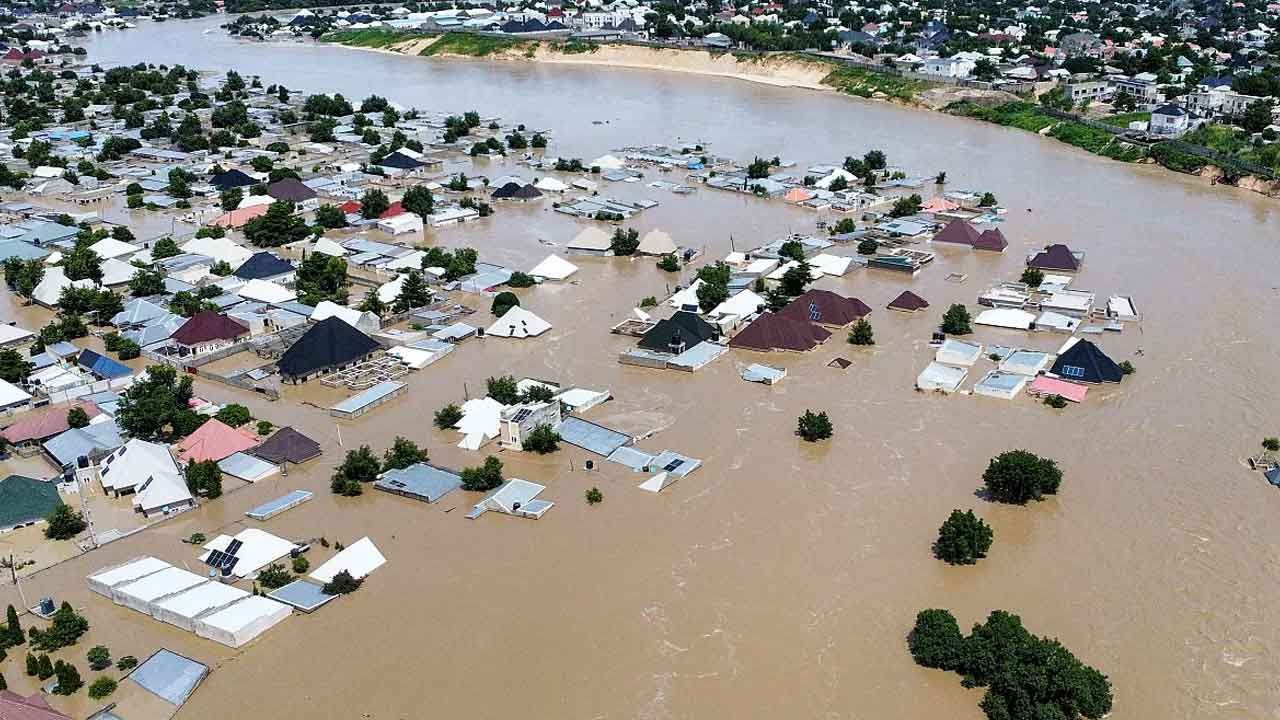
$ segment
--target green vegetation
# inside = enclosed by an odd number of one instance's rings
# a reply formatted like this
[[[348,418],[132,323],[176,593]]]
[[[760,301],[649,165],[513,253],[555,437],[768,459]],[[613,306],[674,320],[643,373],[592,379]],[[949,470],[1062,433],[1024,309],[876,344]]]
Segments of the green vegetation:
[[[496,295],[491,305],[491,313],[497,317],[502,317],[512,308],[520,305],[519,299],[515,294],[508,291],[504,291]]]
[[[64,503],[59,503],[46,519],[45,536],[50,539],[61,540],[71,539],[86,529],[87,525],[82,514],[75,511],[69,506]]]
[[[1021,505],[1033,500],[1041,500],[1045,494],[1057,494],[1062,480],[1062,473],[1053,460],[1040,457],[1026,450],[1014,450],[1005,452],[992,459],[983,475],[986,490],[991,499],[1000,502]]]
[[[443,35],[437,40],[418,54],[422,56],[457,55],[472,57],[482,57],[513,50],[523,50],[528,53],[536,49],[537,43],[526,40],[498,37],[462,32],[450,32]]]
[[[98,700],[109,696],[114,693],[118,686],[117,681],[107,676],[100,676],[89,686],[88,694],[91,699]]]
[[[341,570],[331,580],[323,586],[322,591],[327,594],[333,595],[348,594],[357,590],[362,586],[363,579],[356,579],[346,570]]]
[[[1037,288],[1043,283],[1044,277],[1044,273],[1039,269],[1028,267],[1021,273],[1020,282],[1021,282],[1032,288]]]
[[[603,501],[603,493],[596,487],[594,486],[585,492],[585,500],[590,505],[598,504]]]
[[[232,427],[239,427],[247,423],[252,420],[251,414],[247,407],[236,403],[229,403],[221,408],[214,417],[220,421]]]
[[[502,473],[503,463],[494,456],[487,456],[482,466],[465,468],[460,474],[462,481],[463,490],[476,491],[487,491],[495,489],[501,485],[504,480]]]
[[[573,40],[551,44],[551,49],[556,52],[567,55],[580,54],[589,54],[596,53],[600,47],[598,43]]]
[[[940,559],[952,564],[975,564],[977,560],[985,557],[992,543],[993,533],[990,527],[970,510],[965,512],[955,509],[940,528],[938,538],[934,545],[934,553]]]
[[[362,483],[374,481],[381,470],[381,463],[368,445],[362,445],[357,449],[348,451],[342,464],[337,467],[331,478],[331,492],[346,496],[359,496],[362,492]]]
[[[138,665],[138,661],[136,657],[128,655],[119,659],[116,664],[116,668],[121,671],[125,671],[133,668]]]
[[[83,681],[77,669],[72,664],[59,660],[54,665],[54,674],[57,679],[57,685],[53,692],[59,695],[72,695],[83,686]]]
[[[294,581],[294,577],[285,566],[279,563],[273,563],[258,573],[257,584],[268,590],[275,590]]]
[[[798,418],[798,425],[797,434],[807,441],[812,442],[830,438],[833,433],[832,424],[826,412],[814,413],[810,410],[806,410],[804,414]]]
[[[875,344],[872,326],[864,317],[855,323],[848,335],[848,342],[853,345],[864,346],[870,346]]]
[[[216,461],[210,460],[199,461],[189,460],[185,472],[185,476],[188,489],[194,495],[202,495],[210,499],[215,499],[222,495],[222,472]]]
[[[1141,122],[1145,123],[1149,121],[1151,116],[1151,112],[1129,112],[1109,116],[1101,119],[1101,122],[1121,128],[1127,128],[1131,122]]]
[[[1136,373],[1136,368],[1129,360],[1120,362],[1118,366],[1124,376],[1130,375]]]
[[[1062,409],[1067,406],[1068,402],[1062,395],[1052,394],[1044,397],[1043,404],[1044,404],[1056,409]]]
[[[384,48],[406,40],[414,36],[403,31],[378,28],[369,28],[365,29],[337,31],[325,34],[320,38],[321,42],[336,43],[355,47]]]
[[[74,645],[89,628],[89,624],[87,620],[75,612],[69,603],[64,601],[52,617],[49,627],[43,631],[37,628],[31,628],[29,632],[31,648],[42,652],[53,652],[59,649]],[[41,664],[45,662],[42,657]]]
[[[547,454],[557,450],[560,437],[548,424],[538,424],[523,442],[523,450],[536,452],[540,454]]]
[[[834,88],[841,92],[861,97],[868,98],[881,94],[891,99],[906,102],[912,102],[918,93],[928,89],[934,85],[929,82],[907,78],[863,68],[840,66],[835,68],[822,80],[823,84]]]
[[[462,411],[459,406],[453,403],[449,403],[434,413],[434,422],[437,427],[441,429],[446,429],[451,428],[462,419],[463,415]]]
[[[970,314],[965,306],[961,304],[952,304],[944,315],[941,328],[944,333],[957,335],[972,334],[971,319]]]
[[[953,615],[947,610],[929,609],[920,612],[908,639],[908,647],[916,663],[925,667],[954,671],[962,675],[965,687],[987,687],[980,705],[989,720],[1012,720],[1016,718],[1038,718],[1060,720],[1098,719],[1110,712],[1112,704],[1111,685],[1106,676],[1081,662],[1057,640],[1034,636],[1024,628],[1018,616],[1001,610],[992,611],[985,624],[976,624],[968,637],[963,636]]]
[[[91,669],[96,671],[100,671],[110,667],[112,663],[109,649],[105,646],[100,645],[92,647],[87,653],[86,658]]]
[[[383,459],[383,472],[395,469],[404,469],[418,463],[422,463],[428,460],[427,452],[410,440],[401,436],[396,436],[391,447],[385,451]]]
[[[301,575],[306,573],[310,568],[310,561],[304,556],[300,555],[292,559],[292,569],[295,574]]]

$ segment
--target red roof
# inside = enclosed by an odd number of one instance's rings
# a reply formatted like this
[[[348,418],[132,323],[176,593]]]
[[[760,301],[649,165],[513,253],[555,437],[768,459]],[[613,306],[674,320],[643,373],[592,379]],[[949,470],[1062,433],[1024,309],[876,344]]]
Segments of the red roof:
[[[811,289],[790,302],[778,314],[791,319],[831,326],[845,326],[871,313],[871,308],[857,298],[847,298],[831,291],[816,289]]]
[[[402,206],[401,201],[396,201],[390,205],[388,209],[379,216],[380,219],[385,219],[403,214],[406,212]]]
[[[0,692],[0,720],[70,720],[70,716],[60,713],[49,706],[39,693],[34,693],[30,696],[25,698],[11,691],[5,690]]]
[[[1003,252],[1008,245],[1007,241],[1000,228],[993,228],[983,232],[973,244],[974,249]]]
[[[339,208],[344,214],[351,214],[358,213],[361,207],[361,203],[354,200],[350,200],[340,205]]]
[[[910,291],[904,291],[886,307],[890,309],[911,312],[922,310],[929,307],[929,303],[921,297]]]
[[[830,332],[811,322],[797,320],[774,313],[767,313],[762,315],[729,341],[729,347],[764,351],[779,350],[804,351],[812,349],[832,336]]]
[[[100,409],[92,402],[85,402],[64,406],[56,406],[43,411],[29,413],[0,432],[0,436],[9,442],[15,444],[32,440],[44,440],[64,432],[69,429],[67,414],[73,407],[81,407],[91,419],[101,413]],[[4,715],[0,714],[0,720],[7,720]]]
[[[947,243],[973,246],[981,237],[977,230],[964,220],[954,219],[931,239],[935,243]]]
[[[247,328],[226,316],[211,310],[205,310],[191,317],[171,336],[174,341],[187,346],[195,345],[214,340],[233,340],[249,332]]]
[[[233,428],[214,418],[207,421],[177,445],[177,455],[182,462],[193,460],[198,462],[209,460],[219,461],[235,453],[247,450],[258,445],[258,436],[243,429]]]

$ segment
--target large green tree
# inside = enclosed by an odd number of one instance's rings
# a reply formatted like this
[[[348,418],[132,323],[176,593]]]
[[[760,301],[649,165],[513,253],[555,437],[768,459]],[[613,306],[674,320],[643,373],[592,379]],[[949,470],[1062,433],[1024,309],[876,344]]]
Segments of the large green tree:
[[[1026,450],[1013,450],[1002,453],[991,460],[983,476],[987,491],[992,498],[1000,502],[1019,504],[1042,499],[1045,494],[1056,494],[1062,481],[1062,473],[1055,461],[1038,456]]]
[[[275,247],[303,240],[310,235],[310,230],[303,218],[295,213],[296,207],[292,202],[280,200],[272,203],[264,214],[248,221],[245,225],[243,231],[247,239],[257,247]]]
[[[952,564],[974,564],[979,559],[985,557],[992,543],[993,531],[983,520],[975,515],[972,510],[965,512],[955,509],[940,528],[938,538],[933,548],[938,558]]]
[[[131,437],[150,441],[171,439],[183,436],[182,429],[191,432],[194,419],[186,416],[195,414],[187,405],[193,394],[192,379],[186,374],[179,375],[173,366],[161,364],[148,366],[145,376],[135,381],[123,394],[115,418],[120,427]]]
[[[374,481],[381,470],[381,463],[368,445],[362,445],[357,449],[348,451],[342,464],[337,467],[331,478],[331,489],[333,493],[348,496],[354,496],[359,495],[363,492],[362,483]]]

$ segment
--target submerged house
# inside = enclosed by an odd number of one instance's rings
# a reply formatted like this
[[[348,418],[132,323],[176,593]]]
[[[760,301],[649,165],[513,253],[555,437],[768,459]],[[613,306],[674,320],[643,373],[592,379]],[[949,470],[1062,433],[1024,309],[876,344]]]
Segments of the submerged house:
[[[284,381],[293,383],[304,382],[316,376],[345,368],[366,360],[381,347],[378,343],[346,322],[336,317],[330,317],[315,324],[292,345],[277,362],[277,367]]]
[[[844,327],[870,314],[872,309],[858,298],[848,298],[827,290],[810,289],[793,300],[778,312],[778,315],[795,320],[811,322],[830,327]]]
[[[687,311],[678,311],[669,318],[659,321],[641,337],[638,346],[645,349],[661,352],[679,353],[704,341],[714,341],[719,339],[719,329],[695,313]]]
[[[112,453],[99,464],[98,474],[103,490],[117,496],[134,493],[133,505],[135,510],[149,517],[195,506],[195,502],[180,472],[178,464],[166,446],[137,439],[133,439]]]
[[[189,318],[170,338],[177,347],[179,356],[191,356],[211,353],[231,346],[241,337],[249,334],[248,328],[222,314],[212,310],[205,310]]]
[[[1057,358],[1051,369],[1053,374],[1070,381],[1093,384],[1122,382],[1124,373],[1118,365],[1089,340],[1079,340]]]
[[[887,308],[893,310],[904,312],[917,312],[929,308],[929,303],[918,295],[908,290],[903,292],[896,298],[888,304]]]
[[[829,331],[811,322],[797,320],[774,313],[764,313],[729,341],[729,347],[769,352],[776,350],[801,352],[811,350],[826,341],[832,335]]]
[[[524,518],[538,519],[555,504],[550,501],[535,499],[544,490],[545,486],[519,479],[511,479],[476,504],[466,517],[473,520],[488,511],[492,511]]]
[[[1073,252],[1068,246],[1061,244],[1052,244],[1027,259],[1027,267],[1044,271],[1061,272],[1069,272],[1073,273],[1079,271],[1085,254]]]
[[[61,501],[56,485],[20,475],[12,475],[0,480],[0,534],[40,521],[49,515]],[[6,716],[0,711],[0,717]]]

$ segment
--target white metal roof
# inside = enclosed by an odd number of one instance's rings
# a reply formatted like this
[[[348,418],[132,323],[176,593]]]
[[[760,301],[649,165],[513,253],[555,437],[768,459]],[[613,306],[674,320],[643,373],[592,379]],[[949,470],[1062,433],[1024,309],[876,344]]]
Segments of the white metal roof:
[[[324,563],[309,575],[310,577],[323,583],[329,583],[340,571],[345,570],[357,579],[365,577],[384,564],[387,561],[369,537],[364,537],[346,548]]]
[[[203,546],[206,551],[199,558],[204,563],[213,550],[225,551],[233,539],[243,543],[234,555],[239,559],[233,571],[237,577],[244,578],[255,573],[273,562],[289,554],[295,546],[293,542],[256,528],[247,528],[233,537],[224,534],[219,535]]]

